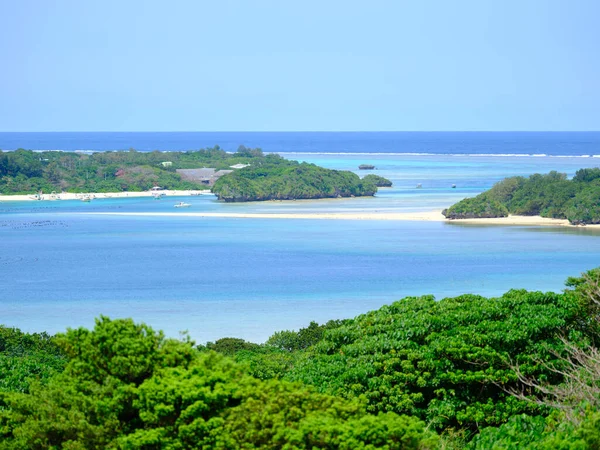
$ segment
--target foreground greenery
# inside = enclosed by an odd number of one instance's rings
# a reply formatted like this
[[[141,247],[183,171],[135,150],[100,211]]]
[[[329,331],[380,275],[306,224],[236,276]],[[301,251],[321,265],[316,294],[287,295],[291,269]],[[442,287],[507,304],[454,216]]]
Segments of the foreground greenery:
[[[0,365],[0,448],[137,449],[252,449],[338,449],[453,449],[592,449],[600,447],[600,390],[597,366],[589,366],[585,358],[572,358],[593,351],[600,336],[600,269],[568,281],[570,288],[561,294],[512,290],[497,299],[468,295],[436,301],[431,297],[407,298],[358,317],[319,325],[314,322],[299,331],[280,331],[260,345],[229,337],[199,347],[189,340],[174,341],[142,324],[100,317],[93,330],[77,329],[52,337],[26,334],[4,328],[0,356],[15,358],[11,366]],[[26,383],[9,382],[15,369]],[[585,380],[573,391],[568,389],[574,379]],[[30,365],[33,356],[40,365]],[[586,392],[585,398],[572,393]]]
[[[523,177],[514,177],[508,178],[496,184],[489,190],[473,198],[465,199],[452,206],[443,212],[446,217],[451,219],[470,218],[504,217],[509,214],[520,215],[538,215],[551,218],[567,219],[573,224],[595,224],[600,223],[600,168],[590,168],[578,170],[572,180],[568,180],[565,174],[553,171],[545,175],[535,174],[527,178]]]
[[[32,383],[29,393],[1,392],[0,431],[0,448],[19,449],[45,449],[49,448],[92,449],[116,448],[135,449],[166,448],[170,449],[303,448],[434,448],[438,439],[419,419],[391,414],[369,415],[360,399],[346,400],[317,392],[309,387],[280,380],[261,381],[248,375],[239,364],[214,352],[200,353],[188,342],[169,340],[145,325],[136,325],[130,320],[113,321],[101,317],[92,332],[84,329],[71,330],[55,338],[69,359],[64,371],[49,380]]]
[[[28,392],[30,380],[34,379],[43,381],[48,379],[53,375],[62,371],[66,363],[66,358],[52,337],[45,333],[26,334],[15,328],[0,327],[0,391]]]
[[[36,152],[20,149],[13,152],[0,152],[0,194],[29,194],[59,192],[91,193],[95,192],[147,191],[155,186],[173,190],[207,189],[207,185],[183,180],[175,170],[208,167],[221,170],[237,164],[249,165],[223,176],[214,187],[213,192],[221,199],[227,201],[246,201],[276,199],[300,199],[373,195],[377,190],[377,185],[387,185],[388,180],[371,175],[362,180],[351,172],[325,169],[315,165],[290,161],[276,155],[264,155],[260,149],[249,149],[241,145],[236,153],[230,154],[218,147],[186,152],[138,152],[134,150],[113,152],[101,152],[89,154],[56,151]]]

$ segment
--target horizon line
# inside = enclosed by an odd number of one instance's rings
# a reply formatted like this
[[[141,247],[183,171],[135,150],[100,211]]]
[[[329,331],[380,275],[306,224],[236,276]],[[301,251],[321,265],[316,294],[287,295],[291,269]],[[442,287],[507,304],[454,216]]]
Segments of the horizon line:
[[[600,129],[596,130],[585,130],[580,130],[167,130],[154,131],[144,130],[130,130],[126,131],[104,130],[88,130],[84,131],[54,130],[18,131],[14,131],[0,130],[0,133],[572,133],[595,133],[600,132]]]

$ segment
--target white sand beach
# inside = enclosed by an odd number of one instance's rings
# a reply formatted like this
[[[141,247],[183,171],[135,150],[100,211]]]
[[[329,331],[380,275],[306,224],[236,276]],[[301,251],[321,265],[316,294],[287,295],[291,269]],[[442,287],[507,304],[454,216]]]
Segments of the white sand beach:
[[[483,225],[487,224],[492,225],[501,225],[544,226],[565,226],[574,227],[565,219],[558,219],[546,218],[539,216],[527,216],[509,215],[508,217],[500,218],[488,218],[466,219],[460,219],[448,220],[448,222],[465,223],[469,223]],[[600,225],[586,225],[589,227],[599,227]]]
[[[575,227],[566,220],[545,218],[538,216],[510,216],[505,218],[448,220],[442,215],[440,210],[424,212],[386,213],[368,212],[368,211],[353,213],[225,213],[203,212],[190,212],[186,210],[173,212],[101,212],[84,214],[105,215],[138,216],[150,216],[161,217],[177,216],[205,218],[217,217],[228,218],[267,219],[296,219],[319,220],[373,220],[396,221],[421,221],[454,223],[461,224],[530,226],[552,226]],[[600,225],[587,225],[586,228],[595,228],[600,229]]]
[[[43,193],[40,198],[33,194],[25,195],[0,195],[0,201],[38,201],[67,200],[79,200],[83,197],[88,196],[94,199],[111,198],[123,198],[146,197],[151,197],[157,193],[156,192],[148,191],[141,192],[124,192],[102,193]],[[210,194],[210,190],[162,190],[157,192],[168,196],[190,196]]]
[[[461,224],[514,226],[544,226],[577,227],[572,225],[565,219],[554,219],[537,216],[510,216],[502,218],[460,219],[447,220],[439,210],[418,212],[387,212],[383,213],[366,210],[350,213],[328,213],[324,212],[304,213],[242,213],[210,212],[192,212],[187,209],[170,212],[87,212],[82,214],[136,216],[181,216],[205,218],[215,217],[230,218],[265,219],[296,219],[319,220],[366,220],[443,222]],[[0,201],[38,201],[79,200],[88,196],[93,199],[122,198],[151,197],[157,192],[147,191],[141,192],[85,193],[61,193],[43,194],[39,200],[35,195],[0,195]],[[185,196],[212,195],[210,190],[165,190],[158,192],[167,196]],[[600,229],[600,225],[587,225],[584,227]]]

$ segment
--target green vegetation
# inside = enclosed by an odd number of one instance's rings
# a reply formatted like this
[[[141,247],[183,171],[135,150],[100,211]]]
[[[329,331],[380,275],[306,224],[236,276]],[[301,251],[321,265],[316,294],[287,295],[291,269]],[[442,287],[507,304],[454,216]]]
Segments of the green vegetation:
[[[350,172],[325,169],[314,165],[287,160],[277,155],[264,155],[260,149],[249,149],[241,145],[235,153],[229,154],[217,147],[208,149],[184,152],[136,152],[135,150],[86,154],[71,152],[36,152],[20,149],[13,152],[0,152],[0,194],[34,194],[40,192],[99,192],[146,191],[155,186],[177,190],[207,189],[207,185],[183,180],[175,170],[208,167],[220,170],[238,164],[248,164],[249,167],[237,170],[220,178],[213,188],[213,192],[221,199],[230,202],[278,199],[306,199],[373,195],[377,190],[376,179],[362,179]]]
[[[598,414],[590,414],[583,425],[575,428],[572,423],[563,421],[561,415],[551,415],[550,417],[519,415],[511,417],[507,423],[499,427],[489,427],[482,430],[465,448],[472,450],[507,449],[540,450],[570,449],[575,450],[596,448],[600,439],[598,435]]]
[[[565,293],[547,293],[512,290],[497,299],[468,295],[436,301],[431,297],[407,298],[355,318],[320,325],[312,321],[305,329],[277,332],[263,345],[229,337],[196,348],[190,340],[170,340],[146,325],[101,317],[92,331],[80,328],[52,338],[4,329],[3,350],[26,360],[34,351],[51,355],[45,375],[24,363],[20,375],[29,380],[26,388],[0,388],[0,449],[98,449],[102,448],[163,449],[376,449],[594,449],[600,447],[600,359],[595,345],[600,337],[600,268],[570,279]],[[0,380],[10,375],[10,367],[0,366]]]
[[[17,329],[0,326],[0,392],[28,392],[31,380],[46,381],[53,375],[62,371],[66,363],[66,358],[52,337],[45,333],[36,333],[32,334],[24,333]]]
[[[535,174],[527,178],[521,177],[514,177],[508,178],[494,185],[490,190],[470,199],[465,199],[452,206],[443,212],[446,217],[452,219],[494,217],[504,217],[508,214],[519,215],[537,215],[550,218],[567,219],[573,224],[595,224],[600,223],[600,168],[580,169],[572,180],[567,180],[566,175],[553,171],[545,175]]]
[[[417,416],[439,430],[463,428],[474,431],[483,426],[501,424],[514,414],[543,412],[533,404],[515,399],[503,391],[519,384],[509,361],[517,362],[530,376],[549,378],[553,376],[537,362],[540,358],[548,362],[554,361],[551,350],[561,353],[560,334],[581,333],[577,302],[565,295],[519,291],[510,291],[502,297],[491,299],[470,295],[436,301],[432,297],[408,298],[362,316],[326,334],[323,340],[313,347],[305,359],[300,360],[284,378],[314,385],[324,392],[350,397],[365,395],[369,402],[370,412],[391,411]]]
[[[473,198],[467,198],[447,209],[441,212],[449,219],[483,218],[508,217],[508,210],[502,203],[492,198],[486,192]]]
[[[374,174],[370,174],[363,177],[363,181],[367,181],[372,182],[378,187],[391,187],[393,183],[389,180],[383,177]]]
[[[89,154],[56,151],[36,152],[20,149],[13,152],[0,152],[0,194],[34,194],[41,190],[45,192],[102,192],[145,191],[157,185],[169,189],[205,189],[206,186],[185,181],[176,173],[176,169],[209,167],[219,169],[227,169],[232,165],[240,163],[248,164],[263,157],[261,149],[251,149],[241,146],[236,153],[230,154],[217,147],[195,151],[181,152],[138,152],[132,149],[128,151],[100,152]]]
[[[377,186],[372,181],[361,179],[353,172],[325,169],[313,164],[303,163],[287,160],[277,155],[268,155],[249,167],[239,170],[220,178],[213,187],[212,192],[216,194],[219,199],[228,202],[303,199],[330,198],[360,196],[373,196],[377,191]]]
[[[92,332],[84,329],[70,330],[56,339],[69,358],[64,371],[44,384],[32,384],[30,393],[0,393],[0,402],[4,408],[0,413],[0,448],[13,449],[100,449],[111,448],[134,449],[237,449],[326,448],[359,449],[389,448],[418,449],[434,448],[438,439],[419,419],[391,414],[369,415],[359,399],[347,400],[319,393],[309,387],[278,380],[261,381],[244,373],[242,366],[212,351],[200,353],[193,348],[192,342],[168,340],[145,325],[136,325],[130,320],[112,320],[100,318]]]

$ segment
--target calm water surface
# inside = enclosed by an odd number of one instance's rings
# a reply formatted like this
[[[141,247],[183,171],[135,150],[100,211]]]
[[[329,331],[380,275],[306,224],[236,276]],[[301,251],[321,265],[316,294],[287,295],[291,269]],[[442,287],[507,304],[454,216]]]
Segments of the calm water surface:
[[[177,198],[160,199],[98,199],[88,204],[76,201],[0,203],[0,321],[30,331],[58,332],[69,326],[91,326],[98,315],[136,318],[174,335],[186,329],[199,343],[231,335],[260,342],[277,330],[303,327],[311,322],[353,316],[409,295],[435,294],[438,298],[465,293],[498,295],[510,288],[562,290],[565,278],[600,265],[600,234],[583,228],[500,227],[418,222],[293,220],[92,215],[88,212],[173,212]],[[588,158],[373,155],[334,155],[301,153],[287,156],[339,169],[356,170],[359,163],[374,163],[377,173],[394,180],[394,188],[382,190],[375,198],[240,204],[222,204],[211,195],[186,198],[193,206],[187,211],[240,212],[409,211],[441,209],[464,197],[477,194],[505,176],[559,170],[572,175],[578,168],[597,165],[597,159]]]

